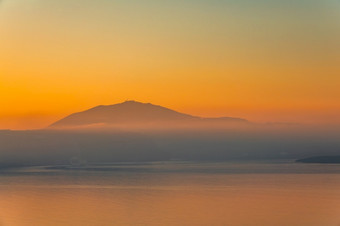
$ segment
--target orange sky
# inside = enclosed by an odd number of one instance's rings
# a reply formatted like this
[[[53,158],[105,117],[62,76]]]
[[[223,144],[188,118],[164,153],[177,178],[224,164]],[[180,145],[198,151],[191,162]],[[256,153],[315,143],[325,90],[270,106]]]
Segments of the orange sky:
[[[113,104],[130,99],[162,105],[186,113],[202,116],[231,116],[244,117],[253,121],[282,121],[310,123],[340,123],[340,27],[339,4],[332,1],[298,1],[289,6],[279,1],[267,5],[260,1],[237,3],[229,1],[179,0],[162,2],[151,0],[109,1],[56,1],[13,0],[0,2],[0,128],[23,129],[43,127],[68,114],[102,104]]]

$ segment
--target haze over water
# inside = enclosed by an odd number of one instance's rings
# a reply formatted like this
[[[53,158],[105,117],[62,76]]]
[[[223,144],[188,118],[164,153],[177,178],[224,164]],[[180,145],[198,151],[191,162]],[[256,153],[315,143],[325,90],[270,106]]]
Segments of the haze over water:
[[[340,0],[95,0],[0,0],[0,226],[44,226],[179,225],[340,226],[340,163],[340,134]]]
[[[163,163],[133,164],[120,164],[80,167],[74,167],[63,169],[52,167],[36,167],[6,171],[0,174],[0,226],[19,226],[70,225],[80,226],[109,225],[292,225],[332,225],[336,226],[340,224],[340,165],[299,164],[289,162],[235,163],[229,162],[223,163],[161,162]]]

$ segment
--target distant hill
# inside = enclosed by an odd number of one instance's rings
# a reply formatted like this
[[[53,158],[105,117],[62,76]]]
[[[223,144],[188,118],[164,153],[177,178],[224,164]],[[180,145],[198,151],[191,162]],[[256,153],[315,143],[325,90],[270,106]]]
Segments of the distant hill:
[[[247,123],[248,121],[244,119],[228,117],[214,118],[204,118],[181,113],[175,111],[161,106],[133,101],[127,101],[122,103],[111,105],[101,105],[82,112],[72,114],[50,125],[49,128],[58,128],[73,127],[97,125],[105,126],[126,125],[156,125],[169,124],[167,125],[186,124],[215,125],[235,123]]]
[[[336,163],[340,164],[340,156],[316,156],[312,157],[306,158],[296,160],[296,162],[305,163],[330,163],[334,164]]]

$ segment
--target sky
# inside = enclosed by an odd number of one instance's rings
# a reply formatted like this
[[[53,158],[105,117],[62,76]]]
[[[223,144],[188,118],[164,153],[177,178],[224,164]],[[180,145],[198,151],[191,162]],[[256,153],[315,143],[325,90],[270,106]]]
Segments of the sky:
[[[205,117],[226,116],[242,117],[255,122],[287,122],[327,124],[340,124],[340,0],[297,0],[293,1],[269,0],[107,0],[1,0],[0,8],[0,129],[31,129],[42,128],[71,113],[88,109],[97,105],[118,103],[129,99],[161,105],[182,112]]]

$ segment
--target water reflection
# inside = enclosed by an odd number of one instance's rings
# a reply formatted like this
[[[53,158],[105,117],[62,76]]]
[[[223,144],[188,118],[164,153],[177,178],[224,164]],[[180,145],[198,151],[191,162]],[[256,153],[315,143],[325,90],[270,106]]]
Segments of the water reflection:
[[[299,165],[291,164],[291,169],[295,169],[296,173],[292,171],[285,172],[288,162],[281,166],[282,170],[279,174],[280,164],[221,164],[196,164],[188,163],[172,164],[155,164],[144,166],[129,166],[147,168],[143,170],[116,170],[108,171],[76,170],[26,169],[21,171],[2,173],[0,177],[0,225],[8,226],[83,225],[238,225],[340,225],[340,174],[336,173],[340,166],[333,165],[325,166]],[[333,173],[311,173],[319,167],[323,167],[324,171]],[[233,173],[232,168],[238,169]]]

